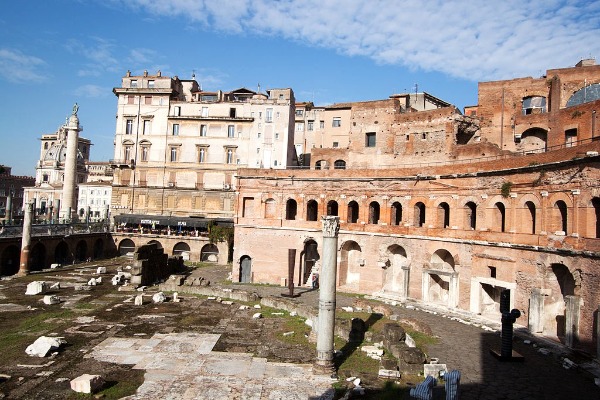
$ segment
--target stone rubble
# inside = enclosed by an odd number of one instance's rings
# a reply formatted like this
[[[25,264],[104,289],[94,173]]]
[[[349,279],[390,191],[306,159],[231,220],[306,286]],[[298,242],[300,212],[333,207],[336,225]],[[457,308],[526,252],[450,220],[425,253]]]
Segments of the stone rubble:
[[[41,336],[33,343],[26,348],[25,352],[30,356],[45,357],[51,352],[58,350],[61,346],[67,343],[62,337],[53,337]]]

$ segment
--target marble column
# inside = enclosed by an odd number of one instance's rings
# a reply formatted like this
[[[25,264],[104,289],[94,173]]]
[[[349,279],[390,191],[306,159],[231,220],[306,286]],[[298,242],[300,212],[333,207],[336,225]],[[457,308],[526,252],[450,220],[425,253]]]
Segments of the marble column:
[[[338,235],[339,229],[339,217],[335,216],[323,216],[321,220],[323,225],[323,240],[322,263],[320,274],[318,327],[317,338],[317,358],[314,366],[317,373],[328,374],[332,375],[335,374],[335,367],[333,359],[334,351],[334,339],[336,294],[337,252]]]
[[[401,267],[403,272],[403,278],[402,297],[403,299],[407,299],[409,294],[410,272],[410,266],[406,265],[405,265]]]
[[[25,205],[24,224],[23,222],[22,241],[20,259],[20,266],[19,270],[18,275],[23,276],[29,274],[29,258],[31,239],[31,232],[33,213],[33,209],[34,205],[30,202]]]
[[[10,193],[7,197],[6,210],[5,214],[5,218],[6,224],[11,225],[12,223],[12,207],[13,209],[12,202],[12,196]]]
[[[78,106],[76,104],[70,117],[66,127],[67,133],[67,142],[62,199],[62,204],[61,217],[66,220],[70,221],[74,219],[73,210],[77,211],[77,166],[78,144],[78,133],[82,130],[79,126],[79,121],[77,115]]]

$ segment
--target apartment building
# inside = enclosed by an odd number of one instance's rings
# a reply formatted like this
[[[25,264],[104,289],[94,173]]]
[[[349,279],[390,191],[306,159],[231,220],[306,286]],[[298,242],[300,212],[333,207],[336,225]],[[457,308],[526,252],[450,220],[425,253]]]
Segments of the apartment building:
[[[290,89],[270,89],[263,92],[242,88],[230,91],[203,91],[195,79],[188,80],[164,76],[159,72],[154,76],[145,72],[140,76],[134,76],[129,72],[123,77],[121,86],[112,90],[117,97],[117,111],[114,159],[109,162],[115,168],[112,199],[112,214],[165,215],[186,218],[232,218],[234,213],[236,182],[236,173],[239,168],[279,169],[297,164],[294,147],[294,92]]]

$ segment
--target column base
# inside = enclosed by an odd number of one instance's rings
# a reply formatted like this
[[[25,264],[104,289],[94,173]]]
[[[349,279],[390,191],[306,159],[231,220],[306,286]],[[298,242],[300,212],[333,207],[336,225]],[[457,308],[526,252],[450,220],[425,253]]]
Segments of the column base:
[[[325,375],[329,376],[333,378],[337,378],[337,372],[334,363],[330,361],[317,360],[313,365],[313,374],[321,375]]]

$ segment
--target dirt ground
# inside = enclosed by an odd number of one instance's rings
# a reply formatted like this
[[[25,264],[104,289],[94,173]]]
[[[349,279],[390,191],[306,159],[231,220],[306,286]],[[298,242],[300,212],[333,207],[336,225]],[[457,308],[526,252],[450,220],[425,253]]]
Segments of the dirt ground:
[[[101,362],[85,357],[93,347],[109,337],[140,337],[149,338],[156,333],[189,332],[221,334],[220,338],[213,351],[245,352],[279,362],[311,363],[314,358],[314,348],[300,343],[281,341],[282,333],[286,331],[286,319],[277,317],[277,313],[269,318],[253,319],[254,308],[239,310],[240,301],[233,305],[225,304],[199,296],[184,295],[181,302],[152,303],[152,294],[158,291],[156,287],[147,288],[143,306],[134,305],[133,297],[141,293],[130,287],[112,286],[111,279],[118,269],[131,262],[125,259],[114,259],[64,268],[0,281],[0,350],[3,360],[0,367],[0,397],[28,399],[67,399],[82,398],[70,389],[70,380],[85,373],[101,375],[108,383],[97,398],[118,398],[132,394],[143,381],[143,371],[131,369],[131,366]],[[42,358],[29,356],[25,352],[26,347],[42,335],[64,337],[67,343],[56,354]],[[33,281],[60,282],[60,289],[45,293],[60,296],[61,304],[47,305],[42,302],[43,295],[25,295],[27,284]],[[220,279],[227,275],[228,268],[223,266],[207,271],[207,279]],[[81,290],[91,278],[102,276],[103,282],[86,290]],[[96,272],[98,266],[105,266],[108,272],[99,276]]]

